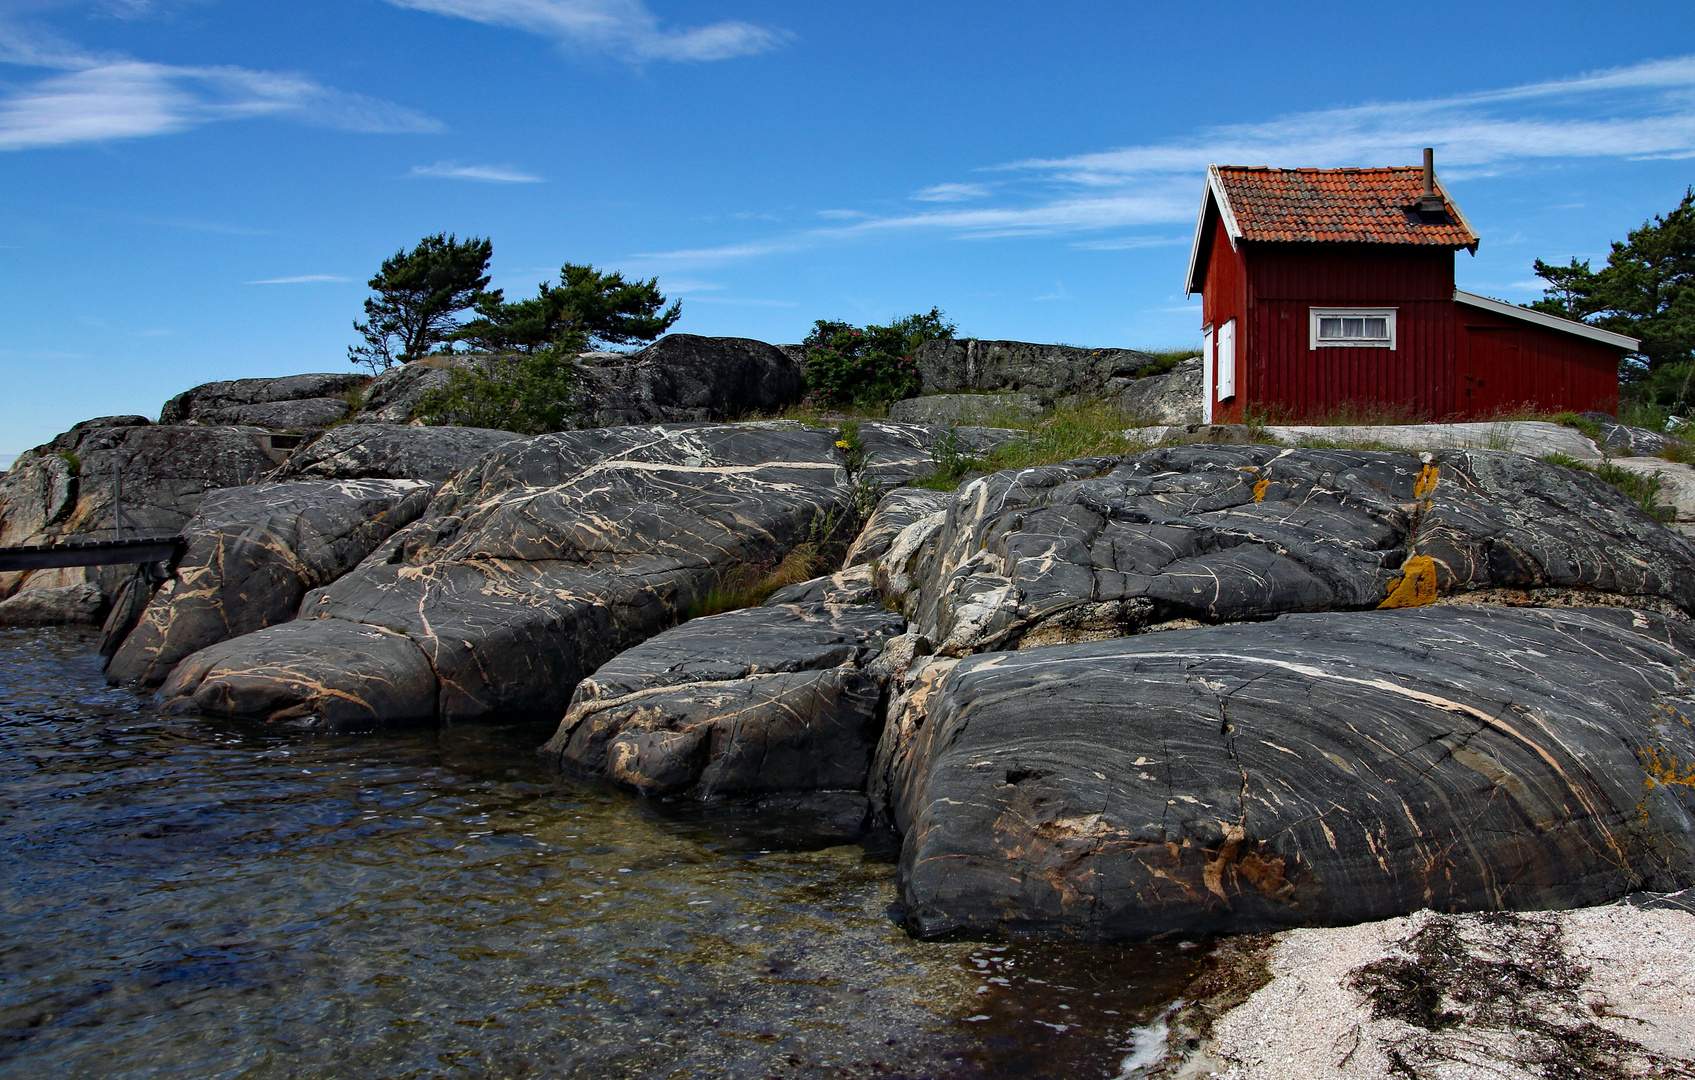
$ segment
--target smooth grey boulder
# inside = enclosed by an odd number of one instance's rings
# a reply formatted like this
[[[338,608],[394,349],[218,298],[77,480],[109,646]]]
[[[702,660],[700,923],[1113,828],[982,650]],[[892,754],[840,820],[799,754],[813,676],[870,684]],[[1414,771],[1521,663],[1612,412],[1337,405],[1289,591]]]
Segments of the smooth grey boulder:
[[[966,391],[1021,391],[1053,400],[1069,397],[1093,397],[1105,395],[1114,379],[1131,378],[1159,363],[1159,357],[1127,349],[1091,349],[1008,341],[984,341],[972,339],[938,339],[922,343],[914,353],[920,379],[920,392],[925,395]]]
[[[173,576],[159,590],[106,667],[108,681],[155,686],[162,683],[181,659],[205,647],[294,618],[304,594],[345,574],[398,529],[420,516],[429,500],[433,485],[420,480],[360,479],[261,484],[215,492],[203,499],[196,515],[182,528],[189,545]]]
[[[247,425],[288,432],[322,430],[347,417],[351,407],[345,397],[319,397],[277,402],[268,402],[209,410],[196,416],[196,423]]]
[[[108,605],[98,585],[85,581],[68,585],[23,590],[0,602],[0,626],[35,626],[89,624],[99,625]]]
[[[661,422],[694,422],[734,420],[756,414],[775,412],[799,402],[805,393],[801,368],[783,351],[767,343],[749,339],[669,334],[619,363],[604,363],[582,368],[583,384],[577,404],[586,427]]]
[[[884,797],[904,838],[900,877],[908,922],[920,935],[1038,929],[1088,939],[1142,939],[1363,922],[1417,911],[1530,910],[1600,904],[1637,890],[1678,890],[1695,877],[1695,696],[1695,632],[1645,610],[1446,608],[1318,614],[931,663],[892,712],[878,756],[874,801]]]
[[[1112,402],[1127,414],[1146,424],[1184,425],[1201,423],[1202,419],[1202,399],[1203,385],[1201,360],[1197,357],[1179,362],[1168,372],[1110,381],[1107,391]]]
[[[1286,612],[1420,605],[1474,590],[1584,589],[1695,612],[1695,547],[1648,516],[1624,493],[1593,476],[1511,452],[1446,450],[1421,458],[1397,452],[1191,445],[994,474],[969,481],[955,493],[942,529],[924,546],[910,590],[896,597],[913,616],[914,626],[947,655],[1128,634],[1175,618],[1212,622],[1262,618]]]
[[[212,418],[219,412],[240,407],[329,398],[340,399],[344,415],[347,410],[347,395],[370,382],[369,376],[348,372],[344,373],[315,373],[272,378],[254,378],[201,384],[172,398],[162,406],[159,423],[170,425],[188,422],[219,423],[241,422],[267,427],[272,425],[256,423],[252,420],[232,421]]]
[[[909,424],[884,421],[866,421],[858,424],[856,433],[861,446],[862,460],[861,477],[877,487],[897,486],[936,473],[947,455],[969,459],[984,456],[998,446],[1027,437],[1025,432],[1009,429]]]
[[[863,669],[885,640],[901,633],[905,620],[875,604],[781,603],[690,620],[617,656],[579,684],[557,733],[541,751],[566,768],[601,776],[653,793],[686,792],[704,797],[818,790],[862,790],[879,731],[880,682]]]
[[[350,419],[358,423],[406,424],[414,418],[425,394],[446,386],[449,381],[451,368],[473,362],[465,358],[429,356],[408,364],[397,365],[378,374],[365,386],[360,406]]]
[[[124,536],[174,535],[195,512],[207,491],[255,483],[275,466],[267,452],[266,433],[256,428],[97,423],[79,426],[19,456],[0,484],[0,546],[112,538],[114,526],[114,464],[120,474]],[[135,570],[130,565],[0,573],[0,599],[23,589],[50,588],[94,581],[110,599]]]
[[[271,478],[276,480],[388,478],[445,481],[495,447],[523,437],[515,433],[483,428],[364,423],[339,426],[295,450]]]
[[[944,510],[952,500],[951,493],[916,487],[898,487],[884,495],[854,541],[845,558],[844,565],[849,567],[872,562],[887,554],[897,535],[915,521]]]
[[[497,447],[442,488],[423,517],[394,535],[354,571],[304,598],[299,619],[209,647],[179,663],[161,692],[177,708],[352,729],[407,722],[563,715],[577,681],[618,653],[665,628],[722,581],[773,567],[825,522],[844,518],[853,489],[833,432],[775,423],[707,427],[659,426],[600,429],[517,440]]]
[[[893,402],[889,408],[889,418],[897,422],[948,426],[953,425],[993,426],[998,424],[1034,422],[1051,410],[1051,403],[1039,396],[1026,393],[980,393],[976,394],[934,394]]]

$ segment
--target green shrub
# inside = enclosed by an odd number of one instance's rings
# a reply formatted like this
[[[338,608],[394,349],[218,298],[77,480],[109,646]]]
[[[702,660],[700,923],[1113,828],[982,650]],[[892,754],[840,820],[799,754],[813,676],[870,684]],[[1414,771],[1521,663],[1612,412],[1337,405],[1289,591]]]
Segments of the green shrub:
[[[919,386],[917,366],[912,354],[924,341],[951,338],[958,327],[946,321],[942,311],[933,307],[929,313],[908,315],[885,326],[856,327],[846,322],[819,320],[802,344],[807,348],[806,377],[810,397],[816,404],[834,406],[883,403],[912,396]]]
[[[578,381],[574,360],[582,341],[567,340],[535,353],[490,358],[473,365],[451,369],[447,385],[424,394],[417,414],[431,425],[456,425],[502,429],[532,435],[564,430],[575,410],[574,395]]]
[[[1658,474],[1637,472],[1624,469],[1607,461],[1596,463],[1581,460],[1559,452],[1544,455],[1543,461],[1590,473],[1621,490],[1653,518],[1668,523],[1675,520],[1676,511],[1674,507],[1660,504],[1659,497],[1664,484],[1662,479]]]

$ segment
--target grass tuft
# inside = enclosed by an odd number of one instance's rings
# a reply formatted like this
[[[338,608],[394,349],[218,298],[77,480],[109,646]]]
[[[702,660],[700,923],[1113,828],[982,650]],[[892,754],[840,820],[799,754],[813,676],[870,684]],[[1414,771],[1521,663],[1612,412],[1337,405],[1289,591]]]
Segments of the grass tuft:
[[[1558,465],[1590,473],[1621,490],[1653,518],[1666,523],[1675,521],[1676,508],[1661,503],[1659,497],[1663,488],[1663,479],[1656,474],[1636,472],[1624,469],[1608,461],[1596,462],[1583,461],[1565,454],[1556,452],[1544,456],[1543,460]]]

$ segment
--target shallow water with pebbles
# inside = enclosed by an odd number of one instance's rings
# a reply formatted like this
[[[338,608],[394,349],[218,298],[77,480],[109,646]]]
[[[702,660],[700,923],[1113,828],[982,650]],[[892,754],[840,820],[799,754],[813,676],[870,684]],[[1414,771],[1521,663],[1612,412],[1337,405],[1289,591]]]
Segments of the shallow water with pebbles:
[[[1048,940],[918,942],[895,925],[893,845],[830,842],[791,813],[774,820],[741,806],[669,805],[553,774],[532,752],[549,732],[530,726],[482,726],[359,737],[313,737],[251,725],[156,714],[145,697],[104,685],[88,632],[8,629],[0,638],[0,1076],[241,1077],[863,1077],[1109,1077],[1116,1073],[1137,1027],[1159,1011],[1198,965],[1202,949],[1082,946]]]

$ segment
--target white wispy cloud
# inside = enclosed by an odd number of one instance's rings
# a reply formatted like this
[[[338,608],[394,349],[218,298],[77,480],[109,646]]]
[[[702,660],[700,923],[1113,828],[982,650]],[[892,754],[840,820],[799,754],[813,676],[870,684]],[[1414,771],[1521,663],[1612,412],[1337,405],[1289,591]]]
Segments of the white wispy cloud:
[[[762,53],[779,47],[788,37],[784,32],[736,20],[722,21],[692,28],[668,28],[639,0],[387,0],[396,6],[513,28],[549,38],[570,49],[604,52],[631,61],[710,61]]]
[[[986,185],[981,184],[950,182],[938,184],[922,189],[911,196],[914,200],[937,202],[950,202],[965,201],[984,197],[991,193]]]
[[[249,281],[244,284],[259,285],[318,283],[324,282],[341,283],[350,282],[350,278],[344,276],[321,274],[302,275]]]
[[[444,161],[425,166],[414,166],[408,175],[415,178],[433,178],[456,179],[498,183],[543,183],[543,178],[510,166],[467,164],[450,161]]]
[[[258,117],[287,118],[316,125],[362,132],[416,132],[441,130],[440,123],[396,104],[330,88],[303,75],[253,70],[234,66],[184,66],[153,63],[120,56],[91,54],[51,36],[24,33],[13,26],[0,24],[0,63],[58,71],[0,98],[0,150],[16,150],[171,134],[213,122]]]
[[[1579,76],[1468,94],[1304,112],[1257,123],[1211,127],[1188,137],[1062,157],[1017,161],[981,170],[999,177],[993,185],[959,182],[933,184],[911,197],[932,203],[983,199],[989,204],[865,218],[851,224],[807,230],[776,238],[653,254],[655,261],[703,265],[796,250],[868,235],[927,230],[968,239],[1087,234],[1194,222],[1202,174],[1209,163],[1295,167],[1414,164],[1424,146],[1435,146],[1439,168],[1449,179],[1504,174],[1543,161],[1606,157],[1622,159],[1695,158],[1695,55],[1653,61]],[[1112,250],[1188,241],[1136,234],[1072,241],[1077,247]]]

